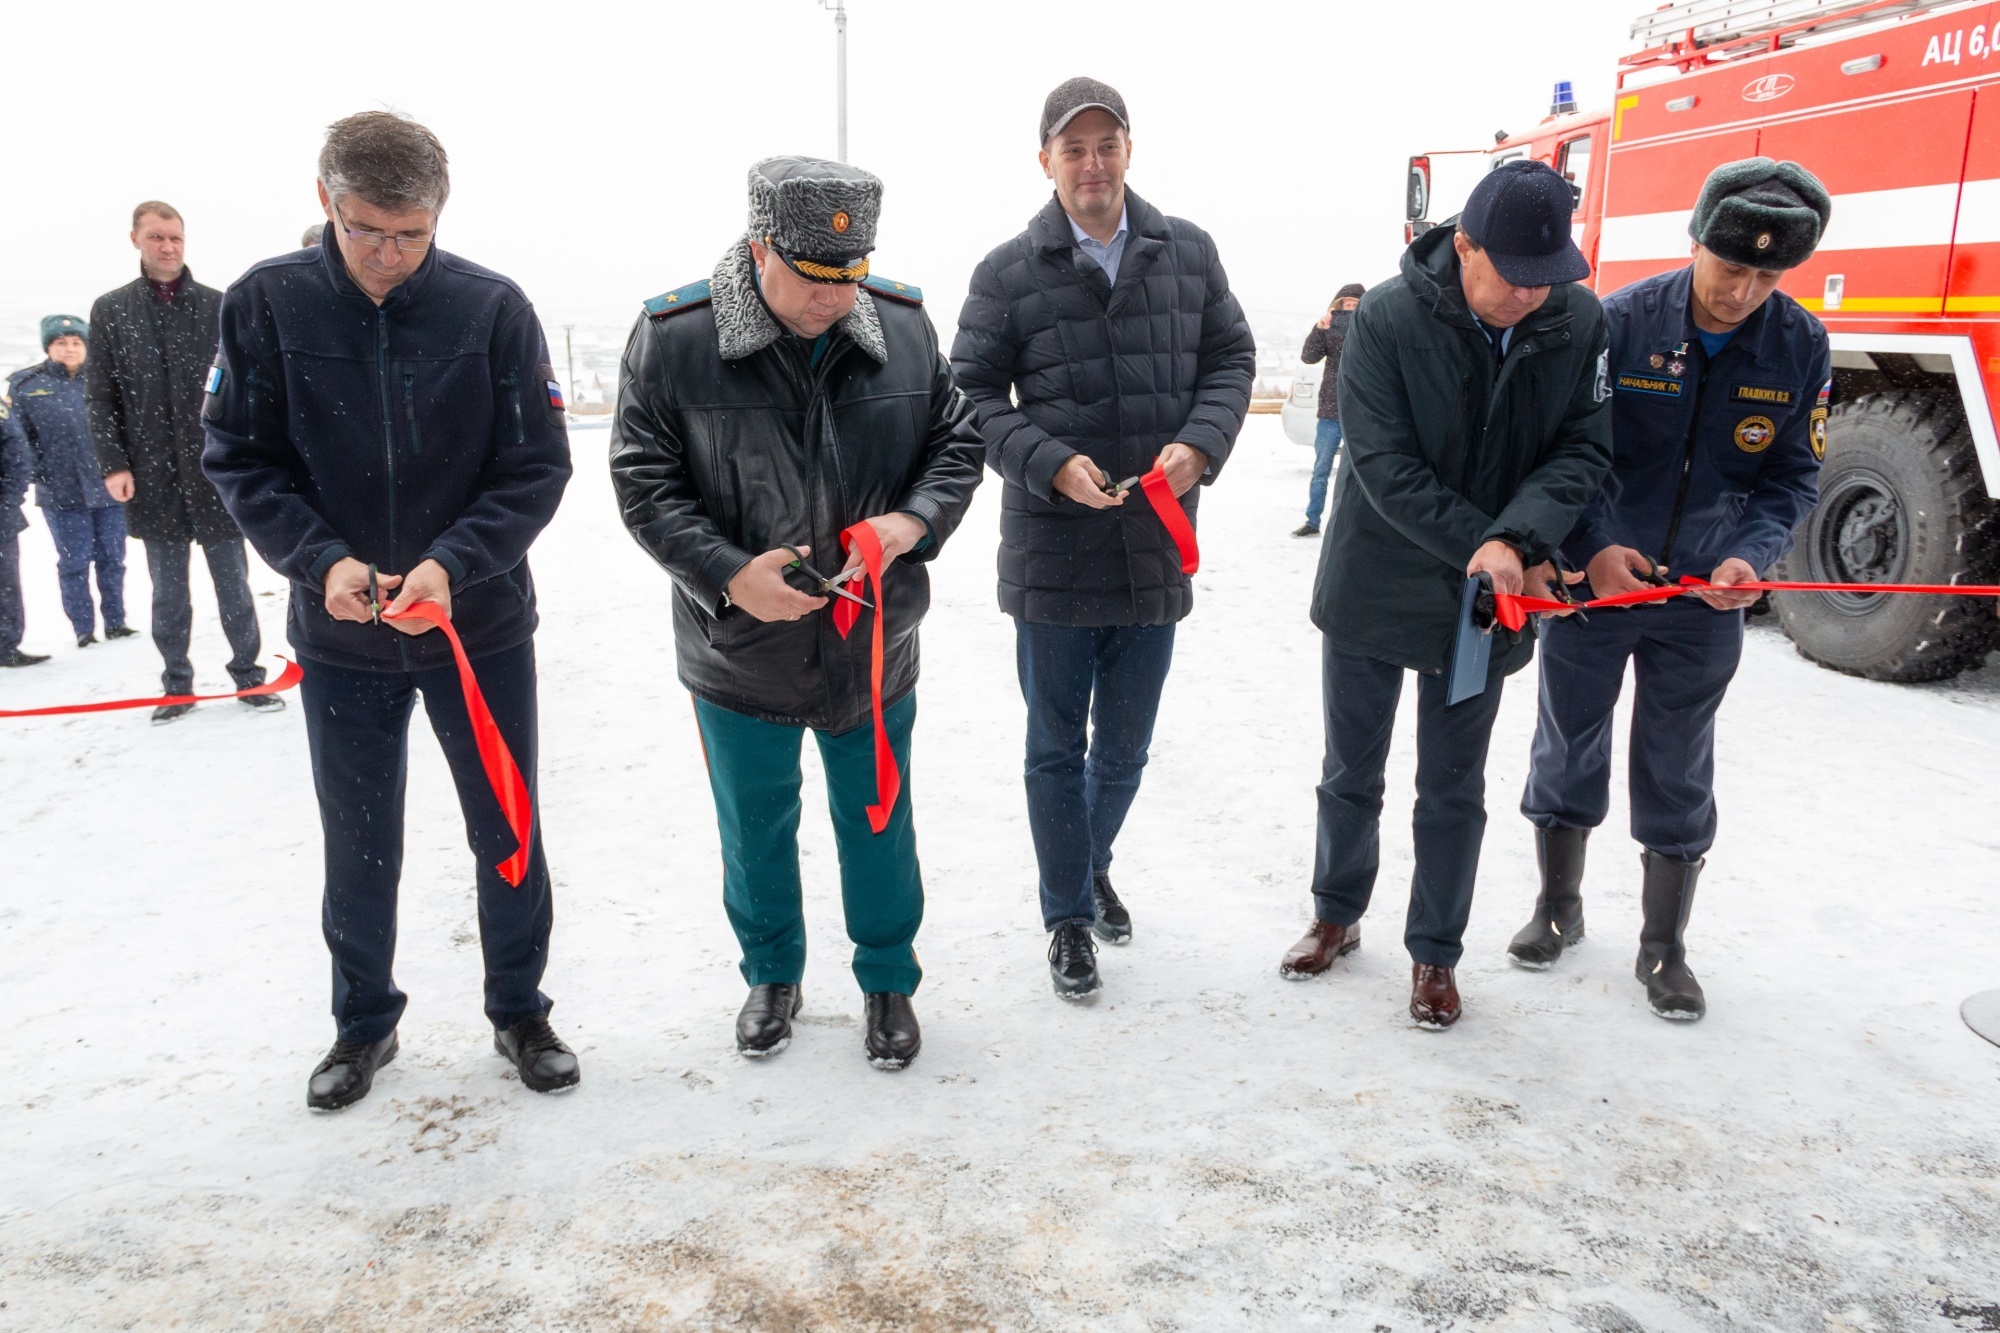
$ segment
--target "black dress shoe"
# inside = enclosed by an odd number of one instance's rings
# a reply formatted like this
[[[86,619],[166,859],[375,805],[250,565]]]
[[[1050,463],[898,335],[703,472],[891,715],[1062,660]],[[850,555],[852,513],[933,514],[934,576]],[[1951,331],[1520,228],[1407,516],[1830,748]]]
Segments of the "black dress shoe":
[[[99,641],[93,632],[86,632],[77,636],[77,648],[82,649],[95,644]]]
[[[1320,528],[1313,524],[1306,524],[1293,531],[1291,535],[1296,538],[1308,538],[1320,536]]]
[[[788,1045],[792,1035],[792,1019],[802,1010],[802,988],[799,984],[763,983],[752,987],[736,1019],[736,1045],[740,1054],[753,1059],[780,1052]]]
[[[1089,927],[1074,921],[1060,924],[1052,936],[1048,955],[1052,983],[1057,994],[1067,1000],[1080,1000],[1099,991],[1101,986],[1095,960],[1097,949]]]
[[[242,697],[239,702],[243,705],[259,711],[282,711],[286,706],[285,700],[280,696],[273,694]]]
[[[104,636],[107,641],[138,637],[140,631],[123,625],[106,628]]]
[[[309,1078],[307,1105],[310,1110],[327,1111],[341,1109],[362,1099],[370,1091],[375,1072],[395,1058],[399,1049],[397,1034],[393,1030],[387,1037],[373,1043],[337,1041]]]
[[[577,1057],[554,1033],[546,1018],[537,1016],[520,1020],[508,1028],[495,1031],[495,1050],[515,1065],[524,1085],[536,1092],[552,1092],[575,1086],[579,1082],[580,1072]]]
[[[883,992],[865,994],[865,1047],[870,1063],[880,1070],[901,1070],[917,1056],[921,1046],[921,1031],[909,997],[898,993]]]
[[[1092,926],[1093,933],[1105,942],[1122,945],[1130,941],[1132,933],[1130,915],[1113,888],[1108,876],[1096,875],[1093,881],[1093,896],[1095,916]]]
[[[16,648],[0,652],[0,668],[13,668],[24,667],[42,663],[49,660],[47,655],[30,654]]]
[[[190,701],[180,703],[164,704],[155,708],[151,716],[152,725],[164,725],[176,721],[195,710],[196,705]]]

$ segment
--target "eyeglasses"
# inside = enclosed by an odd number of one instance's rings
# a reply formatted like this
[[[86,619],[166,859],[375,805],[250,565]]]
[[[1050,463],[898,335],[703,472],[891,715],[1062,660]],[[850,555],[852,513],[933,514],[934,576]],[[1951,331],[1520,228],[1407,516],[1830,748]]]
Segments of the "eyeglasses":
[[[386,242],[393,242],[402,254],[419,255],[428,250],[433,243],[434,237],[418,240],[350,227],[338,215],[336,210],[336,217],[343,232],[351,241],[370,249],[379,249]]]

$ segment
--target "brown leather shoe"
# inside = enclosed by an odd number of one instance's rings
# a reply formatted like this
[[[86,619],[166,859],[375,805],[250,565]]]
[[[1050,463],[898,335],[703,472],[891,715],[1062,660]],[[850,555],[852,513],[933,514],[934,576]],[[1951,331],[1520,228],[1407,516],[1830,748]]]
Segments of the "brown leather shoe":
[[[1316,919],[1305,935],[1287,951],[1280,963],[1280,976],[1290,980],[1302,980],[1324,974],[1337,959],[1357,949],[1360,942],[1360,929],[1358,923],[1343,927]]]
[[[1441,1031],[1453,1025],[1461,1016],[1461,1004],[1452,969],[1422,964],[1413,964],[1411,1016],[1420,1027]]]

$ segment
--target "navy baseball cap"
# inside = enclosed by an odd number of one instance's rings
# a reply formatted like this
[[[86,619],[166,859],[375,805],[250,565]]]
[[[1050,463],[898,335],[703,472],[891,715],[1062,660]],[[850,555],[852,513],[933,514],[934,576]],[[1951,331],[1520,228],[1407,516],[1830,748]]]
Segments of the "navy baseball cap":
[[[1541,287],[1582,280],[1590,276],[1590,267],[1573,241],[1571,231],[1574,197],[1571,185],[1545,163],[1516,159],[1491,170],[1472,192],[1458,219],[1458,229],[1487,253],[1496,270],[1508,282],[1521,287]]]

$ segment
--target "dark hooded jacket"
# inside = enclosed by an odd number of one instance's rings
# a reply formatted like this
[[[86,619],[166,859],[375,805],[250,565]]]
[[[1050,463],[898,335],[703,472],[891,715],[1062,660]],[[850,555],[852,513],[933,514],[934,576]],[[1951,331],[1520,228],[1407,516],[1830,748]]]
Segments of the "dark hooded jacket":
[[[1307,334],[1300,355],[1301,362],[1308,365],[1324,362],[1318,388],[1317,419],[1322,420],[1339,420],[1339,374],[1345,337],[1353,317],[1353,311],[1331,311],[1328,327],[1322,328],[1315,324]]]
[[[0,401],[0,539],[12,538],[28,526],[21,506],[35,469],[34,455],[4,401]]]
[[[12,374],[7,381],[16,423],[32,448],[36,458],[36,502],[40,508],[71,512],[116,507],[118,503],[107,491],[92,439],[86,393],[87,367],[74,374],[50,359]]]
[[[810,563],[828,575],[844,566],[840,532],[865,519],[903,511],[927,524],[928,540],[885,570],[883,700],[893,703],[914,689],[919,675],[919,626],[931,602],[927,565],[958,526],[981,478],[982,451],[971,405],[955,387],[916,288],[869,277],[851,313],[815,342],[786,333],[759,295],[747,242],[730,249],[712,278],[653,298],[634,328],[622,362],[609,465],[624,524],[641,546],[674,578],[673,614],[680,680],[701,700],[764,720],[840,734],[869,720],[872,611],[865,611],[844,639],[834,624],[835,601],[796,622],[763,622],[725,600],[729,582],[757,555],[784,545],[811,546]],[[865,579],[846,585],[873,602]]]
[[[200,466],[204,441],[200,415],[205,379],[216,352],[221,293],[198,283],[188,269],[172,302],[161,302],[144,276],[95,300],[90,315],[90,353],[86,366],[91,431],[103,475],[130,470],[135,492],[125,511],[130,536],[143,540],[214,542],[239,538],[241,534]]]
[[[1179,440],[1200,450],[1210,460],[1202,484],[1219,475],[1247,412],[1255,369],[1255,344],[1209,236],[1194,224],[1165,215],[1129,190],[1125,193],[1129,233],[1114,285],[1096,265],[1080,266],[1070,221],[1054,197],[1021,234],[992,251],[974,272],[952,351],[952,371],[977,408],[989,464],[1005,479],[999,560],[1001,610],[1030,622],[1074,626],[1156,625],[1177,622],[1192,610],[1193,590],[1170,534],[1136,488],[1121,507],[1095,511],[1054,491],[1053,477],[1074,454],[1084,453],[1115,482],[1146,472],[1166,445]],[[1192,522],[1200,500],[1198,486],[1180,499]]]
[[[1345,341],[1340,399],[1347,460],[1323,546],[1311,617],[1338,650],[1437,675],[1448,665],[1467,564],[1485,541],[1499,538],[1515,546],[1530,567],[1551,556],[1596,494],[1612,457],[1605,318],[1595,295],[1580,284],[1556,285],[1542,306],[1514,328],[1502,361],[1462,295],[1451,224],[1430,230],[1405,252],[1399,276],[1364,295]],[[1532,655],[1532,631],[1517,636],[1496,628],[1493,671],[1518,670]]]
[[[411,671],[449,666],[454,658],[442,632],[409,636],[388,626],[335,620],[325,610],[323,590],[327,570],[347,556],[399,575],[433,559],[450,575],[452,623],[473,658],[528,642],[539,622],[527,550],[556,512],[571,470],[565,422],[539,319],[520,287],[498,274],[433,246],[415,272],[377,306],[352,280],[330,235],[324,245],[263,261],[233,284],[224,300],[214,388],[206,403],[206,469],[262,558],[291,581],[287,636],[302,656],[352,670]]]

